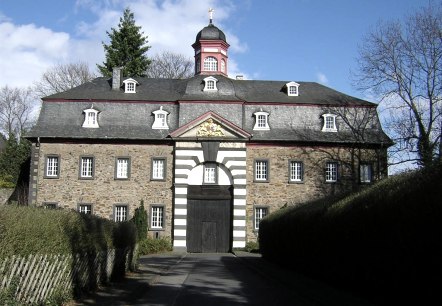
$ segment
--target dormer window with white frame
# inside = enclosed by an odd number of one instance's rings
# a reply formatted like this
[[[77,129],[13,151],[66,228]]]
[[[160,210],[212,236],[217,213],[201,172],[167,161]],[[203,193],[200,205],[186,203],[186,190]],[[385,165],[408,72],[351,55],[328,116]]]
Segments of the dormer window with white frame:
[[[331,114],[327,113],[329,114],[323,114],[322,117],[324,118],[323,121],[323,126],[322,131],[325,132],[337,132],[336,119],[337,115]]]
[[[253,130],[270,130],[270,128],[268,123],[268,119],[269,113],[261,110],[262,111],[256,112],[254,113],[255,119],[255,124]]]
[[[289,96],[298,96],[299,94],[299,84],[295,82],[290,82],[286,84],[287,90],[288,97]]]
[[[125,93],[136,93],[136,87],[139,83],[135,80],[131,78],[124,80],[123,82],[125,90]]]
[[[169,129],[167,122],[167,117],[169,113],[170,112],[165,111],[161,105],[160,109],[153,112],[155,118],[154,122],[152,126],[152,129]]]
[[[205,84],[203,91],[217,91],[217,84],[218,80],[214,77],[210,76],[203,79],[203,80]]]
[[[90,106],[92,107],[83,111],[85,115],[84,120],[82,127],[85,128],[99,128],[98,121],[98,115],[99,111],[93,108],[93,106]]]

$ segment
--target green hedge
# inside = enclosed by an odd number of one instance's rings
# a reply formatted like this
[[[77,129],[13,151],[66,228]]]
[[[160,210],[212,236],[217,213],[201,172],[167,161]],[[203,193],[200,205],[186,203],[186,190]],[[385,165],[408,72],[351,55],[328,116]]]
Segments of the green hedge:
[[[264,257],[286,264],[299,271],[357,291],[379,302],[408,301],[413,298],[417,300],[433,295],[437,291],[436,284],[442,283],[442,221],[442,165],[438,164],[432,168],[392,177],[379,183],[359,193],[339,199],[324,199],[281,210],[264,219],[260,225],[259,239],[261,251]]]
[[[173,248],[172,245],[170,238],[166,237],[167,238],[163,238],[155,239],[149,237],[138,242],[138,251],[139,255],[144,255],[153,254],[172,251]]]

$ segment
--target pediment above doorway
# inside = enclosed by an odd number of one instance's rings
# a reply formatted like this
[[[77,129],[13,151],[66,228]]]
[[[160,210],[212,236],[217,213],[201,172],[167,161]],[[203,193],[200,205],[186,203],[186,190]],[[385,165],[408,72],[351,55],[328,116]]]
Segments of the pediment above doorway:
[[[173,138],[202,139],[223,139],[221,140],[249,139],[252,135],[223,117],[213,112],[208,112],[186,124],[169,134],[169,136]]]

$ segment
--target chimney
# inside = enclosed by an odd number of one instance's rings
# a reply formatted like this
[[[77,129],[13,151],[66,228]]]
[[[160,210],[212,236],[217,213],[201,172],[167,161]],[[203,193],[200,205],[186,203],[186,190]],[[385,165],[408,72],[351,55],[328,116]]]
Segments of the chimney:
[[[121,73],[122,67],[114,67],[112,73],[112,90],[120,90],[121,84]]]
[[[243,80],[244,78],[244,76],[242,75],[237,75],[236,78],[236,80]]]

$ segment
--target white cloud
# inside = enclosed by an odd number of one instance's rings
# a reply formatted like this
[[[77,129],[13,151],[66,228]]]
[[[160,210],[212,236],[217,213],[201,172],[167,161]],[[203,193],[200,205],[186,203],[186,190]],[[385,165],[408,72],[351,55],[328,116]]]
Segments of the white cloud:
[[[324,73],[320,72],[319,71],[316,75],[318,82],[322,84],[328,84],[328,79]]]
[[[144,34],[148,36],[148,43],[152,48],[147,52],[150,57],[165,50],[179,53],[192,58],[194,54],[191,46],[195,41],[196,33],[209,24],[208,7],[214,8],[214,24],[224,31],[230,46],[229,71],[231,76],[239,74],[248,75],[240,72],[237,65],[232,58],[232,53],[245,52],[248,47],[240,39],[230,32],[227,24],[229,16],[235,8],[234,2],[229,0],[206,0],[203,5],[200,0],[137,0],[133,1],[123,0],[77,0],[75,9],[75,13],[79,21],[75,27],[76,33],[57,32],[47,27],[38,27],[34,24],[18,25],[6,16],[0,14],[0,57],[7,60],[0,61],[0,85],[19,86],[29,86],[39,79],[48,68],[59,63],[84,61],[95,71],[97,63],[102,63],[104,59],[103,40],[106,44],[109,38],[105,32],[117,27],[124,8],[129,6],[135,16],[136,24],[142,27]],[[92,23],[81,20],[85,11],[97,17]]]

